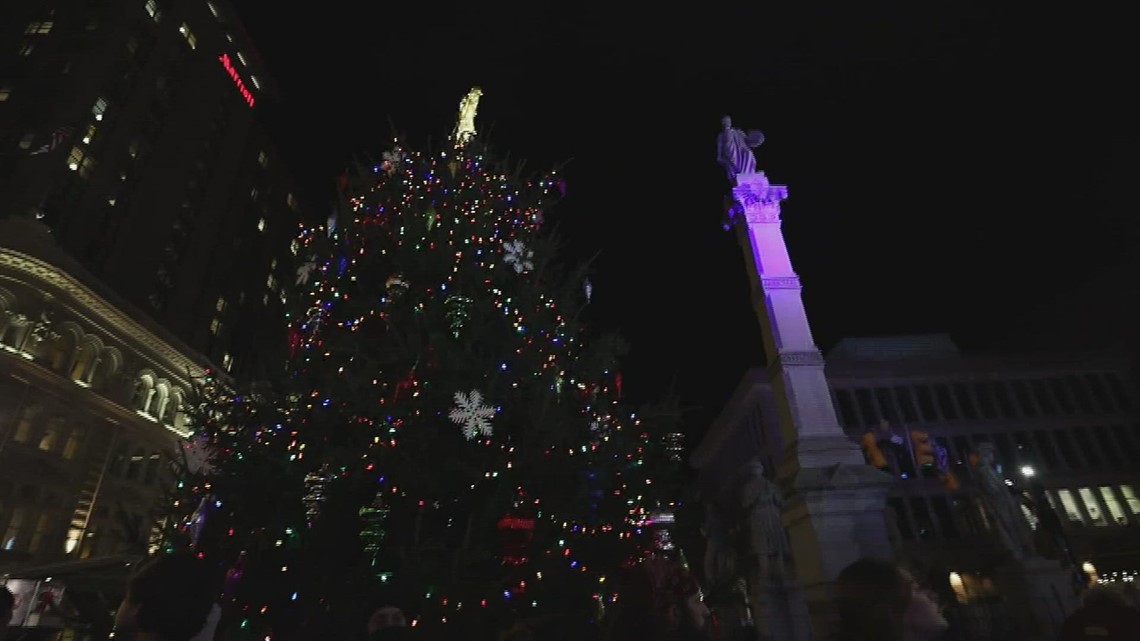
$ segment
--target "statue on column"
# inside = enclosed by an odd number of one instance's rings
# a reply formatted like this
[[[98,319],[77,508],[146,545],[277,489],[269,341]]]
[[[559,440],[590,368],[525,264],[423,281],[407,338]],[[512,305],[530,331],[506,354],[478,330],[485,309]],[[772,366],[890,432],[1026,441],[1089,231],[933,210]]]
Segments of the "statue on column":
[[[782,521],[782,501],[775,485],[765,477],[763,464],[759,461],[753,461],[748,464],[748,477],[742,489],[742,505],[747,512],[747,516],[751,546],[758,559],[760,577],[776,579],[782,578],[785,565],[790,556],[790,547]]]
[[[717,160],[726,170],[730,183],[736,185],[738,175],[756,173],[756,163],[753,149],[764,142],[764,134],[757,130],[744,131],[733,127],[731,118],[727,115],[722,118],[722,130],[717,138]]]
[[[1018,501],[1012,496],[1003,478],[995,469],[996,458],[993,443],[983,442],[978,445],[979,462],[976,470],[981,499],[998,532],[1002,547],[1009,551],[1016,560],[1034,554],[1034,547],[1031,533]]]

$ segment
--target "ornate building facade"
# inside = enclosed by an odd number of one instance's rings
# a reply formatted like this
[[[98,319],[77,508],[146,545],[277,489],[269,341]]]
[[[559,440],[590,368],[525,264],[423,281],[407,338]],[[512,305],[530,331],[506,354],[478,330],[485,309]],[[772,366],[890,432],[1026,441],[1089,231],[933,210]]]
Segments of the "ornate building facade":
[[[992,573],[1009,557],[984,506],[977,456],[984,447],[994,447],[997,469],[1021,504],[1036,554],[1061,561],[1099,581],[1135,581],[1140,562],[1140,419],[1127,357],[1116,352],[1036,354],[963,354],[946,335],[845,339],[827,354],[826,374],[840,422],[851,441],[863,443],[868,462],[893,476],[886,515],[896,556],[943,588],[945,598],[963,605],[993,603],[1002,600]],[[738,575],[749,552],[740,495],[750,461],[760,460],[768,470],[778,465],[781,450],[773,392],[763,369],[750,370],[691,457],[708,511],[706,575]],[[962,625],[993,625],[998,623],[973,621]]]
[[[189,429],[184,406],[194,378],[203,376],[211,366],[201,357],[98,282],[57,245],[46,226],[27,219],[0,220],[0,424],[0,573],[65,561],[145,553],[157,526],[155,508],[173,480],[171,465]]]

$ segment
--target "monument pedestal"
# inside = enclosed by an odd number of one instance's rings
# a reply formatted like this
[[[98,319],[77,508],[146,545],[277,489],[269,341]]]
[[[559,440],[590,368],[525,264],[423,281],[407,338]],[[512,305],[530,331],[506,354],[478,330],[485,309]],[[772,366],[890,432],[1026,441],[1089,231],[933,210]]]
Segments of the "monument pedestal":
[[[791,543],[796,590],[775,596],[767,625],[779,638],[793,640],[826,639],[833,629],[831,585],[843,567],[864,556],[892,558],[885,519],[886,495],[893,480],[889,475],[866,465],[859,446],[844,434],[837,417],[824,370],[824,359],[814,341],[802,300],[800,279],[793,269],[781,229],[780,202],[788,196],[786,186],[771,185],[763,173],[739,174],[732,195],[735,204],[729,216],[736,226],[750,276],[754,306],[762,327],[769,377],[778,409],[779,429],[765,441],[782,449],[775,478],[785,497],[782,519]],[[805,609],[811,626],[801,623]],[[776,607],[781,598],[788,607]]]
[[[1078,607],[1078,600],[1073,588],[1073,575],[1062,563],[1034,556],[1022,559],[1009,559],[998,568],[994,578],[1005,600],[1007,611],[1014,620],[1016,628],[1024,641],[1054,641],[1065,618]]]
[[[812,639],[812,627],[810,615],[803,592],[793,583],[764,580],[760,580],[750,597],[755,605],[754,621],[758,640],[765,641],[806,640]]]

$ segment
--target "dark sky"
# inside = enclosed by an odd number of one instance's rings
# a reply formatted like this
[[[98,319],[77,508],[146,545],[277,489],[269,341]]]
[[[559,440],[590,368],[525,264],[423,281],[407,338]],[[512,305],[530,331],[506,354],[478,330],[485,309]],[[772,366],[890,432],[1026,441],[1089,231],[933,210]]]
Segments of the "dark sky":
[[[477,8],[448,12],[435,3],[365,3],[334,0],[294,5],[250,0],[236,4],[285,100],[264,110],[312,201],[326,203],[333,176],[353,152],[381,150],[394,125],[415,144],[448,135],[460,97],[474,84],[485,89],[477,123],[496,147],[540,170],[568,159],[569,197],[552,213],[582,257],[600,251],[594,293],[596,323],[620,328],[634,346],[624,378],[632,395],[650,395],[674,385],[686,404],[705,408],[694,415],[694,432],[719,408],[747,367],[764,362],[739,246],[718,224],[727,183],[713,156],[720,115],[728,113],[740,127],[763,129],[768,140],[757,152],[759,168],[791,190],[784,207],[784,229],[819,345],[825,350],[842,336],[947,330],[966,346],[994,344],[1014,319],[1087,280],[1137,243],[1136,205],[1124,192],[1136,177],[1135,103],[1126,97],[1135,81],[1124,18],[1072,6],[1062,14],[1020,12],[991,3],[842,3],[846,8],[725,8],[725,3],[678,3],[676,11],[629,12],[540,9],[524,14]]]

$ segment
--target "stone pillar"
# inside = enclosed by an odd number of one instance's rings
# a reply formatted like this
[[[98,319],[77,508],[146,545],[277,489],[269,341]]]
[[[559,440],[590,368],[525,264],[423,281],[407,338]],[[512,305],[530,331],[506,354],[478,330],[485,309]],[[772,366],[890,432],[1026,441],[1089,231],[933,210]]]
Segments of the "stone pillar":
[[[783,521],[791,541],[795,584],[784,589],[787,597],[802,594],[807,603],[813,638],[823,640],[830,634],[832,617],[831,584],[844,567],[862,556],[893,558],[885,523],[885,497],[894,478],[865,464],[860,447],[843,433],[834,408],[824,370],[824,359],[814,340],[802,301],[800,280],[793,269],[781,228],[781,201],[787,197],[787,186],[770,184],[763,172],[739,175],[732,193],[735,204],[732,216],[739,235],[751,281],[754,306],[762,328],[769,375],[777,406],[782,453],[775,477],[784,494]],[[773,623],[773,630],[789,630],[798,635],[805,626],[789,621]],[[797,607],[786,608],[794,617]]]
[[[998,568],[994,577],[1004,597],[1008,612],[1013,619],[1017,630],[1025,641],[1051,641],[1056,638],[1057,633],[1066,617],[1078,608],[1078,600],[1074,588],[1072,572],[1062,563],[1037,556],[1031,556],[1020,559],[1009,559]]]

